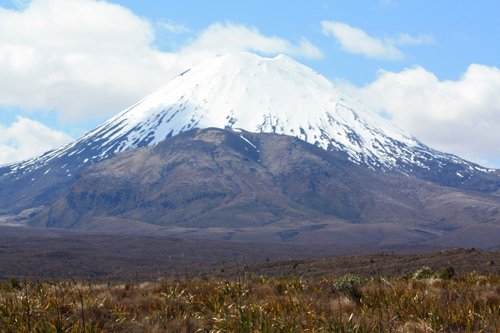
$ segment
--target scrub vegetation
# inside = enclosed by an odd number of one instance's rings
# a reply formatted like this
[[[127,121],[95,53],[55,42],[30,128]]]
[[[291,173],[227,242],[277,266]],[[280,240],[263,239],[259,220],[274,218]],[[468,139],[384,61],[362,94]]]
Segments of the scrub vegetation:
[[[239,266],[237,275],[226,278],[219,277],[158,279],[153,282],[142,282],[122,284],[97,283],[90,279],[83,281],[68,280],[55,282],[21,281],[14,277],[0,285],[0,331],[7,332],[227,332],[385,332],[393,331],[412,332],[500,332],[500,275],[491,273],[479,274],[475,272],[457,275],[451,266],[437,272],[428,267],[423,267],[412,274],[388,277],[380,276],[365,277],[355,274],[315,277],[254,275]]]

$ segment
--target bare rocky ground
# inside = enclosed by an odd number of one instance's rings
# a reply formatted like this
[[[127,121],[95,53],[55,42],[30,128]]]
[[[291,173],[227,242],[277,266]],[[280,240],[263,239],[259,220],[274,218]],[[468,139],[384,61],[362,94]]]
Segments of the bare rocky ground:
[[[43,281],[73,278],[83,280],[126,282],[151,281],[167,278],[190,279],[208,277],[231,278],[243,273],[251,275],[315,277],[329,275],[339,276],[349,273],[357,273],[364,276],[382,275],[387,276],[399,276],[411,273],[424,266],[429,266],[438,271],[451,264],[457,273],[463,274],[473,271],[496,274],[500,268],[500,251],[488,252],[475,249],[443,249],[436,246],[381,245],[316,245],[220,241],[152,236],[95,234],[85,234],[62,230],[48,229],[0,227],[0,279],[5,281],[14,276],[24,279]]]

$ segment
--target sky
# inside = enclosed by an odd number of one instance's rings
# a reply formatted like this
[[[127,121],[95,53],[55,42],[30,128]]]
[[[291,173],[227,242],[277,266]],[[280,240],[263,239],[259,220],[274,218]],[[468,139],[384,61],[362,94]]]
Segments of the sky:
[[[234,1],[224,0],[213,1],[51,0],[0,0],[0,165],[32,157],[77,138],[162,86],[178,74],[212,56],[232,52],[247,51],[271,58],[283,53],[320,73],[344,90],[430,147],[453,154],[487,167],[500,168],[500,0],[469,1],[387,0]]]

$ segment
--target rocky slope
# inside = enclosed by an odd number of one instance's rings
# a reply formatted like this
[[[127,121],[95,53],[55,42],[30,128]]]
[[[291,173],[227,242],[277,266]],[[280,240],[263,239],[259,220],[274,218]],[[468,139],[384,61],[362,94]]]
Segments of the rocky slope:
[[[500,198],[492,195],[446,187],[402,175],[392,175],[374,171],[354,163],[341,154],[325,150],[289,136],[218,129],[195,130],[185,131],[154,146],[127,151],[116,155],[84,170],[72,185],[69,192],[43,213],[31,220],[31,226],[55,227],[84,230],[163,234],[237,240],[380,244],[397,243],[419,243],[432,240],[474,225],[491,226],[490,230],[500,223]]]

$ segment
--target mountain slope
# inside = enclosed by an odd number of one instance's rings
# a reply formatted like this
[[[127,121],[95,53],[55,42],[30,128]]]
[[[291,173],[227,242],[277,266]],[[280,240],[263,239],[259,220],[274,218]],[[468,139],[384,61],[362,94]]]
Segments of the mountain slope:
[[[84,230],[119,231],[127,227],[129,232],[163,232],[172,235],[196,235],[211,238],[308,242],[312,241],[350,243],[384,244],[391,243],[417,243],[439,237],[447,232],[476,224],[500,224],[499,197],[440,186],[401,175],[390,175],[373,171],[355,164],[336,152],[329,152],[292,137],[273,134],[259,134],[218,129],[187,130],[154,146],[123,152],[84,170],[71,187],[69,192],[43,213],[31,220],[31,226],[55,227]]]
[[[371,169],[391,173],[399,173],[449,186],[484,192],[495,192],[500,186],[500,178],[492,170],[488,170],[454,156],[436,151],[426,146],[413,137],[367,109],[357,100],[347,95],[321,75],[285,56],[268,59],[244,52],[212,58],[180,75],[165,86],[119,114],[86,135],[66,146],[52,151],[33,159],[0,167],[0,214],[16,212],[37,205],[47,205],[64,192],[73,181],[80,170],[119,152],[157,144],[163,140],[193,128],[239,128],[250,132],[274,133],[293,136],[327,150],[341,153],[351,161]]]

